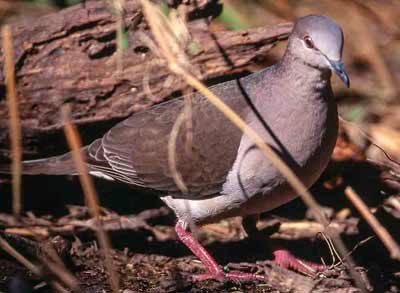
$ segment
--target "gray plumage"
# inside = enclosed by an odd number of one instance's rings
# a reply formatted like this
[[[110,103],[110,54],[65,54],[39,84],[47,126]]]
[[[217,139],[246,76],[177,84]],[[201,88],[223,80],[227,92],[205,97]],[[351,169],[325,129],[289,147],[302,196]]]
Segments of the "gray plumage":
[[[247,215],[264,212],[283,204],[296,197],[284,178],[246,136],[200,94],[193,94],[193,143],[191,151],[186,150],[186,133],[183,125],[177,139],[177,168],[189,190],[187,194],[182,194],[174,183],[168,163],[168,141],[173,124],[184,106],[184,99],[180,98],[154,106],[147,110],[134,114],[111,129],[102,137],[83,149],[86,155],[88,167],[92,174],[157,191],[182,221],[207,222],[228,216]],[[343,35],[340,27],[328,17],[311,15],[298,20],[290,37],[286,51],[280,62],[264,70],[240,79],[227,82],[211,87],[212,91],[221,98],[270,144],[273,148],[293,169],[307,187],[314,183],[327,165],[337,137],[337,110],[330,83],[332,69],[348,85],[348,79],[341,62]],[[24,174],[71,174],[75,173],[70,154],[42,160],[24,162]],[[258,114],[254,113],[252,107],[258,110]]]

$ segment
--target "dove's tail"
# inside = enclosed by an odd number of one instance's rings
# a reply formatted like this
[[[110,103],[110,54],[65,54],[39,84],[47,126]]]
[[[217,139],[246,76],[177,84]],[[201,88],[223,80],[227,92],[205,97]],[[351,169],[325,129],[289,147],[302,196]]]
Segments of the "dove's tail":
[[[31,175],[37,175],[41,174],[46,175],[76,175],[78,174],[75,167],[71,153],[67,153],[62,155],[42,159],[23,161],[22,164],[22,174]],[[11,173],[10,165],[0,165],[0,173],[7,174]]]

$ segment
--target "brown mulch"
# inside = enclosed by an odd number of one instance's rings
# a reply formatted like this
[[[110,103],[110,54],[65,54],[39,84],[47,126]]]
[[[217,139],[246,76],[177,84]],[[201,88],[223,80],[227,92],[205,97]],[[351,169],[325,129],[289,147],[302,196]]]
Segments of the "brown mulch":
[[[204,272],[204,267],[176,238],[173,227],[175,219],[172,212],[163,206],[158,198],[122,188],[116,188],[111,199],[105,195],[103,206],[109,206],[114,209],[102,209],[103,225],[111,237],[113,246],[111,253],[119,275],[121,288],[126,292],[334,292],[358,292],[345,267],[333,259],[326,242],[320,233],[324,229],[308,213],[301,201],[296,200],[260,218],[258,229],[265,231],[265,242],[255,243],[247,239],[238,217],[202,227],[197,232],[198,237],[225,268],[264,274],[267,281],[241,283],[214,281],[192,282],[192,274]],[[37,292],[52,292],[52,282],[61,278],[55,272],[49,246],[54,249],[65,267],[79,282],[80,292],[109,292],[110,288],[94,232],[94,223],[90,218],[86,207],[79,205],[71,205],[75,198],[66,199],[69,204],[67,211],[57,208],[66,204],[62,195],[60,202],[46,202],[42,196],[48,197],[56,191],[50,182],[50,190],[42,190],[43,182],[28,177],[25,188],[33,194],[39,194],[40,210],[28,202],[39,215],[30,212],[17,220],[5,213],[0,213],[0,224],[4,231],[1,235],[18,251],[40,267],[45,273],[40,279],[3,252],[0,258],[1,277],[0,290],[13,292],[10,287],[27,286]],[[360,149],[342,132],[333,156],[334,160],[317,184],[312,189],[331,221],[331,225],[340,231],[358,266],[357,270],[369,288],[377,292],[396,292],[399,288],[399,264],[390,258],[389,253],[362,218],[343,196],[344,187],[350,184],[363,195],[364,199],[378,218],[398,241],[399,217],[398,205],[399,199],[395,190],[390,189],[379,175],[384,172],[373,164],[367,164]],[[310,277],[280,268],[271,263],[271,245],[280,245],[289,249],[296,255],[308,260],[321,261],[334,265],[325,273]],[[97,182],[98,189],[109,192],[107,183]],[[79,182],[66,180],[68,185],[75,185]],[[59,187],[59,181],[53,182]],[[131,206],[129,200],[135,203]]]

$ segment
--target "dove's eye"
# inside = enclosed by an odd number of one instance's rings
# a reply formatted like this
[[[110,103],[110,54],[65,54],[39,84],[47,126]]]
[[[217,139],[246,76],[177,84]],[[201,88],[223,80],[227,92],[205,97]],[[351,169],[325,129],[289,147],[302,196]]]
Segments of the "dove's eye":
[[[311,49],[315,48],[314,44],[311,38],[312,37],[306,36],[304,38],[305,45],[309,48]]]

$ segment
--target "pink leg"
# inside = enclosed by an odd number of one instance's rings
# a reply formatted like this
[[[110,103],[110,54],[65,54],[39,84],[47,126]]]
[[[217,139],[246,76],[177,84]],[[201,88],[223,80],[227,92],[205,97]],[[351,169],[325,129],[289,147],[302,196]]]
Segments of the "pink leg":
[[[273,251],[274,258],[274,262],[285,268],[296,270],[295,271],[303,273],[307,275],[313,275],[318,272],[322,271],[326,269],[325,265],[315,263],[298,258],[289,251],[285,249],[281,248],[274,248]]]
[[[295,270],[295,271],[303,273],[307,275],[313,275],[317,272],[325,270],[326,266],[308,261],[295,257],[292,253],[287,250],[280,247],[273,247],[274,262],[282,267]],[[257,241],[264,241],[265,237],[265,234],[257,229],[257,225],[258,215],[251,215],[243,218],[242,224],[249,238],[252,238]]]
[[[264,276],[248,273],[240,272],[238,271],[224,272],[222,268],[200,243],[194,238],[190,231],[186,230],[182,225],[182,224],[179,220],[175,227],[176,232],[180,240],[191,250],[193,254],[197,256],[207,268],[209,272],[207,273],[196,275],[193,278],[198,281],[209,279],[218,279],[220,280],[227,279],[239,281],[260,280],[265,280]]]

